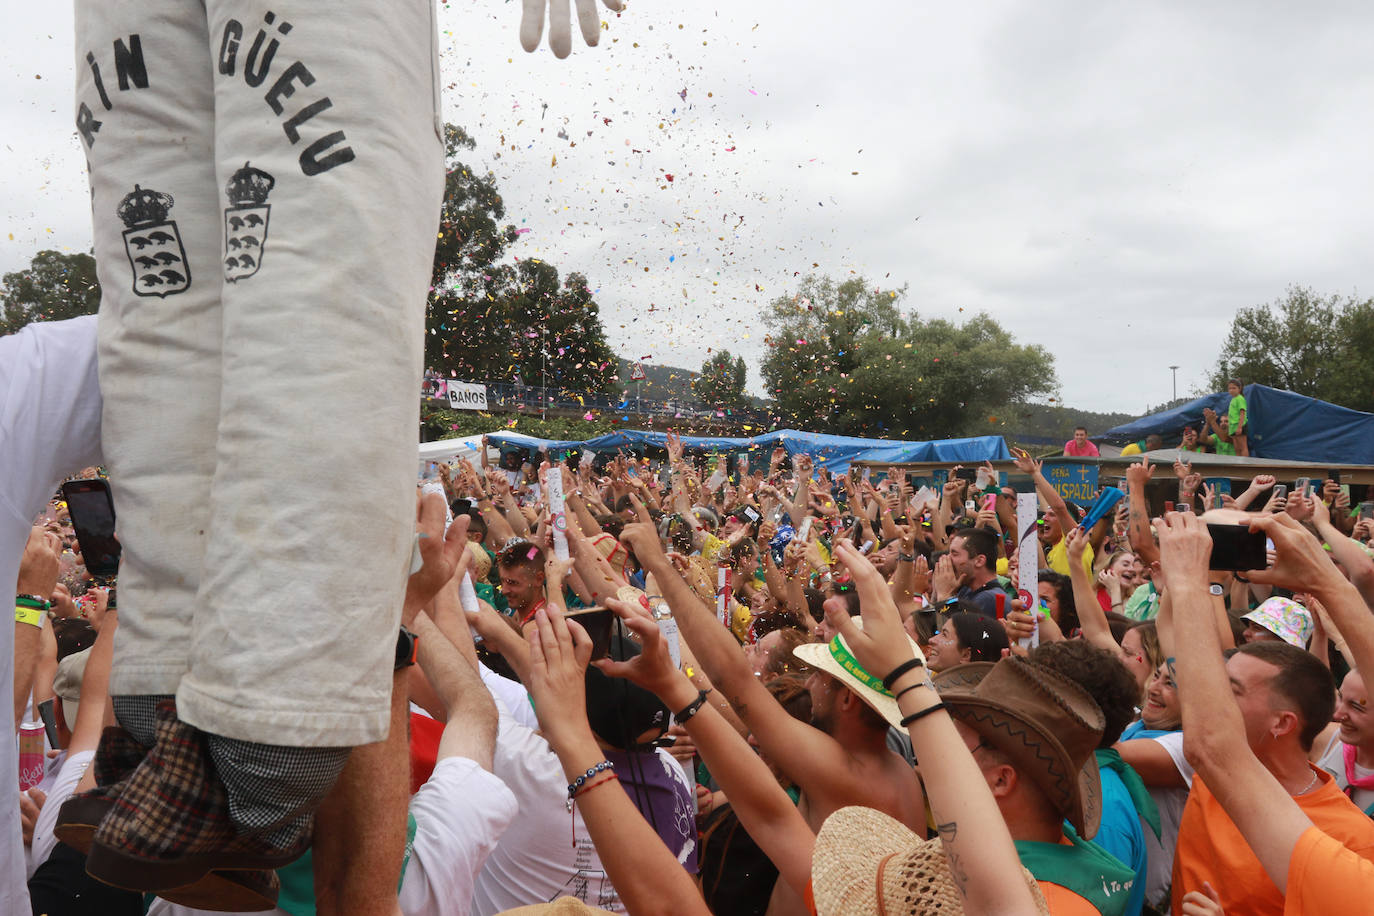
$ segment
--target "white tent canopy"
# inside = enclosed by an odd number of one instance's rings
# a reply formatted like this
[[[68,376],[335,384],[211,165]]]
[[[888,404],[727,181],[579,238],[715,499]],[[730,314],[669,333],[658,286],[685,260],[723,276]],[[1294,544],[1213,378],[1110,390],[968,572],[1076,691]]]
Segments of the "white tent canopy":
[[[480,452],[483,433],[470,436],[422,443],[418,447],[418,453],[420,476],[425,476],[431,462],[450,462],[459,457],[464,458],[476,466],[480,463]],[[516,439],[528,441],[535,449],[543,440],[506,430],[500,430],[504,440]]]

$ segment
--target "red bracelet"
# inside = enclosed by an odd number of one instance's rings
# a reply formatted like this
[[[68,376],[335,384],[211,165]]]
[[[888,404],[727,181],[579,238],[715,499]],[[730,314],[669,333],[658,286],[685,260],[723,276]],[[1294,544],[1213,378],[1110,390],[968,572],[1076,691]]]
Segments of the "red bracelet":
[[[618,780],[618,776],[613,772],[609,772],[603,777],[599,779],[583,785],[575,794],[574,798],[579,797],[594,788],[607,783],[613,780]]]

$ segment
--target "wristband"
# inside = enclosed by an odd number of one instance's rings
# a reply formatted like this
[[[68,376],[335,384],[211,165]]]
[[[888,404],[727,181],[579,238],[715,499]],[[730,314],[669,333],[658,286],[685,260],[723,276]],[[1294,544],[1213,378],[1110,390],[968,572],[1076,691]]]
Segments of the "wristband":
[[[892,669],[887,676],[882,679],[883,688],[890,692],[892,687],[896,680],[906,673],[916,668],[924,667],[924,663],[921,659],[913,657]]]
[[[37,627],[41,629],[44,611],[39,609],[16,605],[15,612],[15,619],[17,623],[24,623]]]
[[[51,601],[45,599],[39,596],[31,594],[18,594],[15,599],[16,607],[20,607],[45,611],[51,609],[52,605]]]
[[[712,691],[708,690],[700,690],[696,699],[681,711],[674,714],[674,719],[677,724],[684,724],[697,714],[699,710],[704,704],[708,694]]]
[[[901,719],[901,726],[905,728],[917,721],[939,710],[943,710],[947,708],[943,702],[937,702],[931,706],[917,712],[911,714]]]

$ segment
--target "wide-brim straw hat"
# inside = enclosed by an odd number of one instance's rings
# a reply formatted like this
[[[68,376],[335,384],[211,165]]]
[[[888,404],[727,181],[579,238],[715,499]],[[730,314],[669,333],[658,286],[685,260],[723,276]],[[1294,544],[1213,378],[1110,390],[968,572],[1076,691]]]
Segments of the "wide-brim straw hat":
[[[964,902],[952,876],[941,840],[924,840],[892,817],[873,809],[853,806],[839,809],[826,819],[816,839],[812,863],[812,892],[819,916],[894,916],[912,914],[962,914]],[[1041,913],[1050,912],[1034,877],[1023,866],[1020,871]]]
[[[882,676],[875,676],[859,665],[842,636],[837,634],[829,643],[809,643],[794,647],[793,654],[800,660],[833,676],[847,686],[894,727],[901,729],[902,715],[893,694],[882,686]],[[914,657],[924,662],[926,658],[917,644],[908,634],[907,641]],[[861,631],[863,627],[862,618],[854,618],[853,622]]]
[[[1084,839],[1095,835],[1101,819],[1101,780],[1094,752],[1106,723],[1099,705],[1080,685],[1053,671],[1012,655],[996,663],[983,662],[964,664],[936,674],[933,682],[953,718],[975,731],[986,744],[1006,754],[1018,771],[1032,780]]]

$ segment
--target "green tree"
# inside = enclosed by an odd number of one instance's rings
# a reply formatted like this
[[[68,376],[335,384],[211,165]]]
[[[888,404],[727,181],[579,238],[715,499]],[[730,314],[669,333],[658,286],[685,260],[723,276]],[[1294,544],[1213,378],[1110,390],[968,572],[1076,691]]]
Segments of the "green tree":
[[[62,320],[97,313],[100,300],[100,290],[93,257],[86,253],[65,254],[45,249],[37,254],[26,269],[5,274],[0,284],[0,335],[15,333],[30,322]]]
[[[743,356],[733,357],[729,350],[720,350],[703,362],[700,375],[692,381],[692,391],[695,398],[713,407],[731,409],[744,406],[748,400],[745,394],[747,379],[747,366]]]
[[[1048,394],[1057,385],[1051,355],[1040,346],[1021,346],[991,318],[980,314],[960,326],[948,321],[904,317],[898,306],[906,291],[873,288],[861,277],[837,284],[829,278],[807,277],[794,295],[776,298],[765,313],[769,350],[761,366],[765,384],[784,416],[808,429],[851,435],[898,437],[945,437],[985,430],[984,416],[990,408]]]
[[[529,258],[504,261],[520,233],[509,222],[493,174],[479,175],[458,160],[461,154],[476,144],[460,127],[446,125],[447,172],[427,315],[426,366],[451,377],[482,382],[511,382],[519,375],[528,384],[540,384],[546,377],[551,387],[598,391],[614,390],[618,364],[605,339],[598,306],[583,276],[573,272],[561,281],[557,268],[545,261]]]
[[[1368,358],[1374,343],[1374,301],[1332,295],[1323,297],[1307,287],[1293,286],[1275,303],[1238,310],[1219,356],[1217,367],[1208,379],[1213,390],[1224,390],[1227,381],[1236,376],[1244,383],[1258,383],[1362,410],[1374,410],[1374,367]]]

